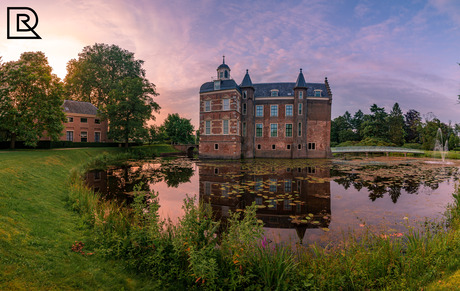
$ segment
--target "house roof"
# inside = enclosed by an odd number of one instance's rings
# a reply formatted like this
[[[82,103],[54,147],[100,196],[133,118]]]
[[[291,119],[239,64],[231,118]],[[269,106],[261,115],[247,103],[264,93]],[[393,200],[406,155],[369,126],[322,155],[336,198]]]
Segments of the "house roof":
[[[251,79],[249,75],[248,70],[246,70],[246,73],[241,84],[240,83],[240,87],[252,87],[253,85]]]
[[[97,115],[98,111],[98,109],[92,104],[88,102],[75,101],[71,100],[64,100],[64,102],[62,106],[64,110],[65,113],[76,113],[80,114]]]

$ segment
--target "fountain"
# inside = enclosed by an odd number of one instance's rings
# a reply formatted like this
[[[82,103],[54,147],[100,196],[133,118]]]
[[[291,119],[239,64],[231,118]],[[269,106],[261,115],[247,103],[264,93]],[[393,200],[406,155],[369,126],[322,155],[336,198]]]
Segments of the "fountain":
[[[426,163],[441,164],[450,164],[453,162],[447,162],[445,161],[445,157],[448,151],[448,141],[446,140],[444,145],[443,141],[443,138],[441,128],[438,128],[435,140],[435,145],[433,150],[434,152],[432,157],[436,157],[439,153],[441,156],[441,160],[443,161],[429,161]]]

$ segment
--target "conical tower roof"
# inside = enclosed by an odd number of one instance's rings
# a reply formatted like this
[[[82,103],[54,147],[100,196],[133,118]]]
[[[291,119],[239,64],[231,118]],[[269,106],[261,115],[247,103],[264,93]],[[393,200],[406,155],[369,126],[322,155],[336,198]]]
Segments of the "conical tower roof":
[[[240,87],[253,87],[253,85],[251,79],[249,75],[248,70],[246,70],[246,73],[241,84],[240,83]]]
[[[294,88],[307,88],[307,86],[304,76],[302,72],[302,69],[300,69],[300,73],[299,74]]]

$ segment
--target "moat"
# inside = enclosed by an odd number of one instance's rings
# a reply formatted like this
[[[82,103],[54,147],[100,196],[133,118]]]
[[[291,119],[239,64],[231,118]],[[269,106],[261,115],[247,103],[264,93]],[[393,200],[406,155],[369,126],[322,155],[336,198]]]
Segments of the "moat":
[[[369,230],[382,235],[401,236],[411,227],[416,227],[428,220],[440,220],[452,198],[459,172],[457,164],[428,164],[425,159],[397,158],[383,158],[344,160],[296,160],[262,159],[238,161],[207,161],[182,158],[160,158],[149,161],[131,162],[123,167],[111,168],[106,171],[92,171],[87,174],[87,182],[93,189],[108,198],[129,204],[132,200],[134,186],[142,182],[143,190],[153,190],[159,193],[161,217],[175,220],[183,214],[182,205],[186,194],[196,196],[198,201],[211,205],[215,218],[225,221],[230,212],[240,211],[252,203],[258,204],[257,218],[263,221],[267,237],[276,242],[311,244],[316,243],[324,245],[341,240],[350,230],[356,233]]]

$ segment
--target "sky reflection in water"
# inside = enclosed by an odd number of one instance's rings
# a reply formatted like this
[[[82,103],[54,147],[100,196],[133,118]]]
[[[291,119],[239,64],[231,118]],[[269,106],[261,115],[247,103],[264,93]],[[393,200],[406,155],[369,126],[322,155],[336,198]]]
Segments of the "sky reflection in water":
[[[193,161],[183,158],[178,159],[157,159],[147,162],[134,162],[124,167],[88,173],[87,178],[88,184],[111,199],[115,199],[129,203],[132,199],[134,185],[142,182],[144,190],[154,190],[159,192],[161,217],[170,218],[174,221],[184,213],[181,207],[186,194],[197,196],[197,200],[210,203],[216,218],[225,220],[230,212],[239,211],[254,202],[260,206],[257,215],[264,223],[267,234],[274,241],[288,242],[317,243],[324,245],[339,240],[349,231],[361,232],[369,228],[374,232],[390,234],[404,232],[407,224],[415,225],[427,219],[440,219],[447,206],[451,201],[459,170],[456,165],[427,164],[422,159],[380,158],[347,161],[341,160],[248,160],[243,162],[237,161]]]

